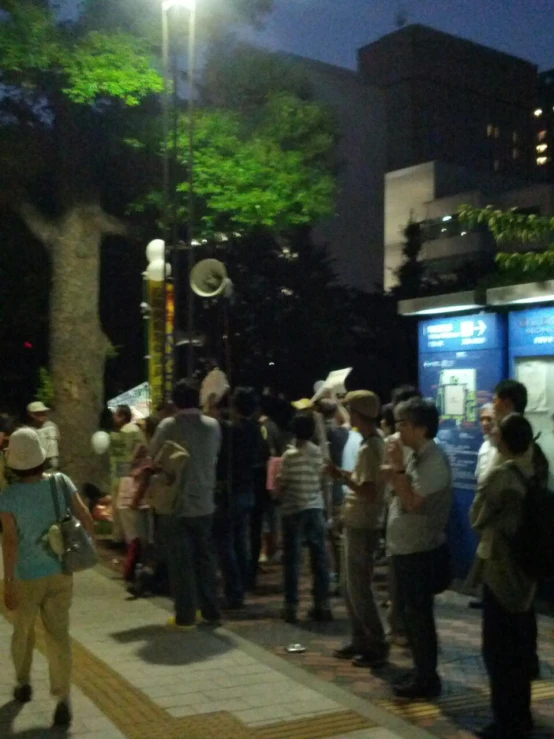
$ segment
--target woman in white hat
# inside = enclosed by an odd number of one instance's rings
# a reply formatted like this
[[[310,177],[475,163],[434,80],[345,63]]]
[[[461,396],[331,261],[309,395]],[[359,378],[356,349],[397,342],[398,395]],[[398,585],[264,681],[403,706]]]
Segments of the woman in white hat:
[[[11,434],[7,455],[7,465],[18,479],[16,483],[9,485],[0,497],[0,518],[3,529],[4,597],[6,608],[15,614],[12,651],[17,683],[13,698],[23,704],[32,700],[30,676],[34,644],[35,621],[39,612],[43,623],[50,673],[51,692],[57,702],[53,722],[55,726],[68,726],[71,722],[71,712],[69,700],[71,664],[71,642],[69,634],[69,611],[72,599],[73,576],[63,574],[60,560],[47,543],[47,535],[51,526],[57,522],[49,477],[44,474],[46,455],[36,431],[26,426]],[[66,485],[71,494],[73,512],[90,534],[94,535],[93,522],[72,481],[64,475],[58,475],[59,482]],[[62,512],[65,507],[62,485],[56,485],[55,490]]]

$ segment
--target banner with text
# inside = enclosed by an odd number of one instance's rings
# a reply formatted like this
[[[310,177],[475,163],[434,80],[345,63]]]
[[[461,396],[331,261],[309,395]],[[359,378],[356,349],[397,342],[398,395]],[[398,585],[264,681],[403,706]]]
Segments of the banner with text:
[[[166,287],[166,303],[164,307],[164,283],[148,282],[148,300],[150,308],[149,337],[149,377],[153,412],[170,395],[173,381],[173,346],[174,314],[175,306],[173,285],[168,283]],[[164,355],[164,343],[165,345],[165,358]]]

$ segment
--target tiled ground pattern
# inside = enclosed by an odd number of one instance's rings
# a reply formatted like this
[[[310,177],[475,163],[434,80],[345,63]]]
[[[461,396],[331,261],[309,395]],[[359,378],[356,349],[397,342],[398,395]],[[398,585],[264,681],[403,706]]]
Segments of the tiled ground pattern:
[[[79,689],[75,706],[76,720],[73,733],[84,739],[303,739],[321,739],[342,733],[375,728],[374,723],[244,653],[226,637],[201,629],[195,635],[166,630],[164,611],[152,603],[135,604],[121,598],[121,586],[97,573],[84,573],[77,578],[73,610],[73,682]],[[37,699],[19,710],[8,700],[0,713],[0,736],[28,736],[19,730],[29,728],[29,739],[50,735],[41,727],[50,724],[53,706],[47,700],[48,683],[43,659],[39,659],[39,670],[32,671]],[[94,716],[83,723],[79,712],[82,707],[81,692],[90,700]],[[6,699],[13,688],[12,669],[4,670]],[[8,620],[0,619],[4,644],[8,645],[10,628]],[[44,653],[43,629],[39,621],[37,628],[37,648]],[[98,729],[98,733],[88,733],[88,725]],[[9,665],[9,656],[4,654],[4,664]]]
[[[260,578],[257,592],[249,597],[244,611],[226,614],[226,626],[247,639],[280,656],[285,655],[295,664],[325,680],[337,684],[444,739],[467,739],[474,736],[475,730],[490,722],[487,679],[480,653],[481,633],[481,613],[467,608],[469,598],[450,592],[438,598],[437,611],[441,649],[439,670],[443,681],[443,696],[435,703],[402,703],[392,699],[389,682],[412,666],[408,650],[392,647],[390,666],[373,673],[332,657],[332,651],[348,640],[348,623],[342,599],[333,600],[335,620],[332,624],[317,625],[304,618],[298,626],[285,625],[278,619],[282,604],[281,567],[266,567]],[[534,686],[534,710],[537,728],[532,736],[537,739],[554,738],[554,620],[544,616],[539,619],[541,670],[542,680]],[[380,602],[386,599],[384,569],[377,569],[375,587]],[[306,573],[302,579],[301,601],[306,611],[310,604],[310,588],[309,579]],[[293,643],[300,643],[307,648],[304,654],[287,655],[285,646]]]

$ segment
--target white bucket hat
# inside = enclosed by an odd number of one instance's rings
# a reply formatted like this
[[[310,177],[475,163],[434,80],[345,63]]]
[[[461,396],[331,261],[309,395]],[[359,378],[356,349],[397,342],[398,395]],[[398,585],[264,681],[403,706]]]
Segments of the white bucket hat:
[[[10,438],[6,458],[7,466],[15,470],[29,470],[37,468],[45,462],[46,456],[38,435],[34,429],[27,427],[18,430],[13,433]]]
[[[29,404],[27,408],[28,413],[39,413],[48,412],[50,409],[42,401],[36,401]]]

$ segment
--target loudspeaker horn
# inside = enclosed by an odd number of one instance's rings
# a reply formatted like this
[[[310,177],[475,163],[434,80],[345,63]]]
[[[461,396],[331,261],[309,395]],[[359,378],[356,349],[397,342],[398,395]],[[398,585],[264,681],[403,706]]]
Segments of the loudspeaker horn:
[[[190,286],[194,293],[200,297],[209,298],[217,297],[225,291],[229,282],[225,265],[221,262],[215,259],[205,259],[196,264],[191,273],[190,278]]]

